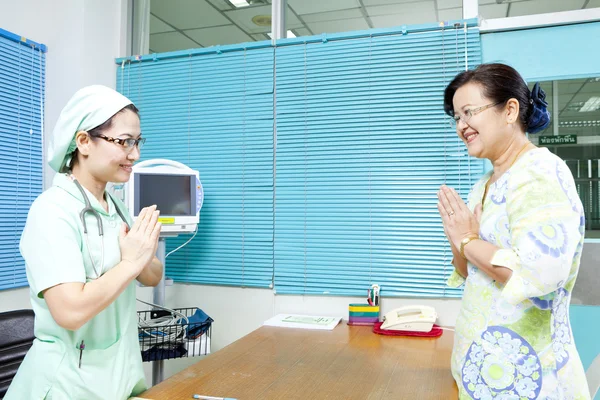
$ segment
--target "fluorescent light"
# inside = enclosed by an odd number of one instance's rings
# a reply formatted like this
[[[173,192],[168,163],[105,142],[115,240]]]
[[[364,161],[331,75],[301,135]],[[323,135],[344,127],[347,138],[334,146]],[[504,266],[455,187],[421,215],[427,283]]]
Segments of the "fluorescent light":
[[[231,4],[237,8],[248,7],[250,4],[245,0],[229,0]]]
[[[595,111],[599,109],[600,109],[600,97],[590,97],[581,108],[578,112],[588,112]]]
[[[296,38],[296,36],[291,30],[287,30],[286,37],[287,38]],[[268,37],[272,39],[272,33],[270,32],[268,33],[266,33]]]
[[[580,120],[576,121],[571,120],[567,121],[560,121],[559,124],[560,127],[568,128],[589,127],[600,127],[600,120],[596,120],[582,121]]]

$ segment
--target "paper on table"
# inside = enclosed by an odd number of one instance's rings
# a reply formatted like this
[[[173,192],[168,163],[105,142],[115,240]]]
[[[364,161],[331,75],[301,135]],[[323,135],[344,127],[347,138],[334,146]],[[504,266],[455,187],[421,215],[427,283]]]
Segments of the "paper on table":
[[[334,317],[314,316],[291,314],[279,314],[264,322],[264,325],[271,326],[294,328],[309,329],[331,330],[335,328],[340,321],[342,317]]]

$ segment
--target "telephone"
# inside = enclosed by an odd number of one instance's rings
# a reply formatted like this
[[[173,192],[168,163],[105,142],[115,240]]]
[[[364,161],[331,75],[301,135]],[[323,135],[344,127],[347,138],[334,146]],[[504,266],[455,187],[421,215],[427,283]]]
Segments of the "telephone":
[[[437,318],[437,313],[433,307],[421,305],[414,305],[412,306],[407,306],[395,309],[385,314],[381,328],[382,329],[404,331],[429,332],[431,331]]]

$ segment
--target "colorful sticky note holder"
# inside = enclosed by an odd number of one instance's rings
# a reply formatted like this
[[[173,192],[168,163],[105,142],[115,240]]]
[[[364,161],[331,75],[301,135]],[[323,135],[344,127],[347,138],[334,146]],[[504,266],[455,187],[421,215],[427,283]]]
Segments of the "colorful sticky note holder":
[[[348,325],[373,325],[379,321],[379,315],[380,309],[379,305],[359,304],[349,304],[349,316]]]

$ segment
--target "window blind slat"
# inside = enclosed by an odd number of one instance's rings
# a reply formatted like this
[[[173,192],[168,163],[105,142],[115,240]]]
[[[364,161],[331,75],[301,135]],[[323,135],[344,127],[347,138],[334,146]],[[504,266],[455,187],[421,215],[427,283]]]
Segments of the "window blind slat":
[[[25,264],[19,250],[19,242],[31,204],[42,191],[43,182],[42,171],[42,128],[45,79],[45,53],[37,46],[29,47],[30,42],[24,45],[0,34],[0,140],[2,144],[0,151],[0,290],[22,287],[28,285],[25,269]]]
[[[140,108],[142,130],[147,140],[142,153],[143,159],[164,158],[175,160],[199,170],[205,196],[196,237],[186,246],[171,255],[166,261],[166,274],[176,281],[182,282],[268,288],[272,283],[273,260],[273,49],[265,48],[214,54],[200,54],[186,57],[162,59],[155,62],[129,63],[118,69],[117,89],[127,96]],[[167,239],[167,253],[189,240],[188,236]]]
[[[464,198],[474,181],[483,171],[483,162],[470,160],[442,108],[444,88],[455,75],[466,68],[480,64],[481,52],[477,27],[465,33],[462,29],[299,44],[278,48],[276,52],[277,133],[274,268],[277,293],[304,294],[362,295],[373,282],[381,285],[384,296],[459,296],[461,291],[447,288],[445,282],[452,270],[449,262],[452,257],[438,213],[436,192],[442,184],[454,186]]]

